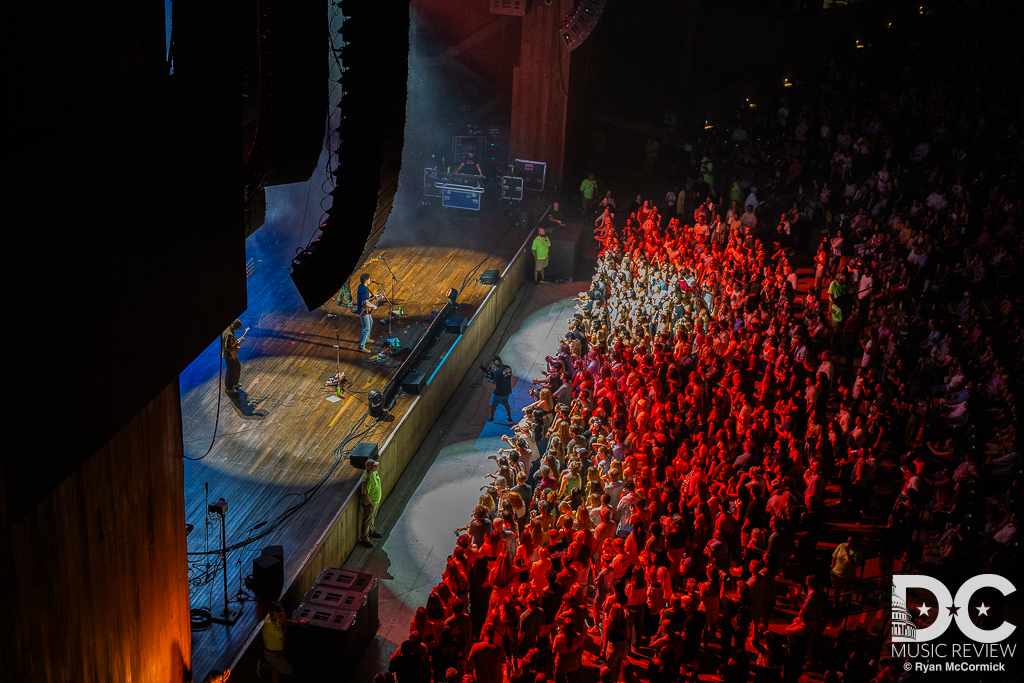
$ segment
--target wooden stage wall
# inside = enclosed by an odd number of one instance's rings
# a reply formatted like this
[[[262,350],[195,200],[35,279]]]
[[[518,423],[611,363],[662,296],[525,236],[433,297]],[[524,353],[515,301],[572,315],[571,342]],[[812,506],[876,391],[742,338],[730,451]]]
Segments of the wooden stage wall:
[[[176,380],[42,501],[17,522],[10,522],[0,472],[0,581],[4,587],[7,606],[0,621],[1,681],[43,683],[106,683],[125,680],[134,683],[172,683],[189,680],[191,661],[188,575],[185,559],[186,541],[179,388]]]
[[[457,339],[421,394],[414,399],[402,418],[380,449],[380,470],[384,500],[394,487],[423,440],[466,374],[532,270],[531,232],[502,274],[500,282],[492,288],[468,324],[465,332]],[[361,511],[358,499],[358,488],[354,488],[332,521],[286,586],[281,602],[287,610],[294,609],[324,567],[342,565],[356,545]],[[249,646],[239,651],[232,666],[244,655]],[[257,627],[250,636],[250,644],[260,631]]]

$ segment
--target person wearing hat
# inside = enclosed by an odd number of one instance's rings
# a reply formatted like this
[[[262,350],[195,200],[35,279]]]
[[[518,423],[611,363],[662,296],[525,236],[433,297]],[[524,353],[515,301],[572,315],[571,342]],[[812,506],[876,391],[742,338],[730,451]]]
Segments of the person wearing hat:
[[[359,541],[360,545],[370,548],[374,547],[371,538],[380,538],[381,534],[376,531],[374,525],[375,518],[382,495],[381,483],[379,474],[377,461],[370,459],[365,462],[365,471],[360,480],[359,487],[363,515]]]
[[[261,630],[263,645],[263,658],[257,664],[257,676],[261,676],[261,669],[265,666],[270,669],[272,683],[278,683],[281,674],[291,675],[294,667],[284,658],[284,651],[288,625],[305,625],[309,623],[308,618],[296,621],[287,619],[285,611],[279,602],[274,602],[264,620]],[[231,672],[225,672],[228,676]]]

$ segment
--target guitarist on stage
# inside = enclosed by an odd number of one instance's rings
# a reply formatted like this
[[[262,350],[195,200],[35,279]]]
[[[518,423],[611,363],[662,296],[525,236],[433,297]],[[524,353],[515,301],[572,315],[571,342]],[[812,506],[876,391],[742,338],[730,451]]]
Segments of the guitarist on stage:
[[[230,394],[237,394],[240,387],[240,376],[241,366],[238,357],[239,348],[245,336],[245,332],[240,338],[236,336],[236,331],[242,329],[242,324],[237,318],[222,335],[222,356],[226,364],[225,381],[225,391]]]
[[[367,344],[371,344],[375,341],[370,338],[373,323],[372,310],[376,308],[375,299],[368,286],[371,278],[370,274],[364,273],[360,275],[360,283],[357,290],[357,309],[359,313],[362,325],[362,332],[359,344],[359,351],[368,353],[371,351],[365,347]]]

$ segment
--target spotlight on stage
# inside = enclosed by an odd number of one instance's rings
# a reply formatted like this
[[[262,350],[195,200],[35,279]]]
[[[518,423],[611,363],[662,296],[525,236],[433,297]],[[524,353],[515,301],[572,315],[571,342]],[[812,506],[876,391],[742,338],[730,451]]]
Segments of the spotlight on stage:
[[[378,418],[384,417],[385,411],[384,402],[384,396],[382,392],[374,390],[369,393],[369,412],[371,417]]]
[[[457,304],[457,299],[459,295],[459,291],[453,288],[450,288],[447,294],[448,301],[454,306],[458,305]]]

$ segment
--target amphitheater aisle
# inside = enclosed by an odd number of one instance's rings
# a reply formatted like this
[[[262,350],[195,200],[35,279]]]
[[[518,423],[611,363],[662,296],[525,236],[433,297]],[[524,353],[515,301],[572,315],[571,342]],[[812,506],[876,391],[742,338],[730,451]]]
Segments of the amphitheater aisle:
[[[520,418],[521,408],[532,400],[528,392],[545,367],[545,357],[557,351],[557,339],[565,332],[575,310],[574,298],[590,284],[579,281],[561,284],[525,285],[517,296],[421,447],[377,516],[377,528],[383,535],[373,550],[356,547],[344,568],[375,574],[381,580],[379,606],[381,626],[376,637],[359,664],[353,676],[354,683],[369,683],[375,673],[386,670],[390,656],[408,635],[409,624],[417,607],[424,605],[431,589],[440,579],[456,538],[453,530],[467,523],[488,473],[494,472],[494,462],[486,458],[502,446],[501,435],[509,433],[501,407],[494,425],[486,422],[492,385],[487,383],[477,366],[487,363],[496,352],[515,372],[512,399],[513,417]]]

